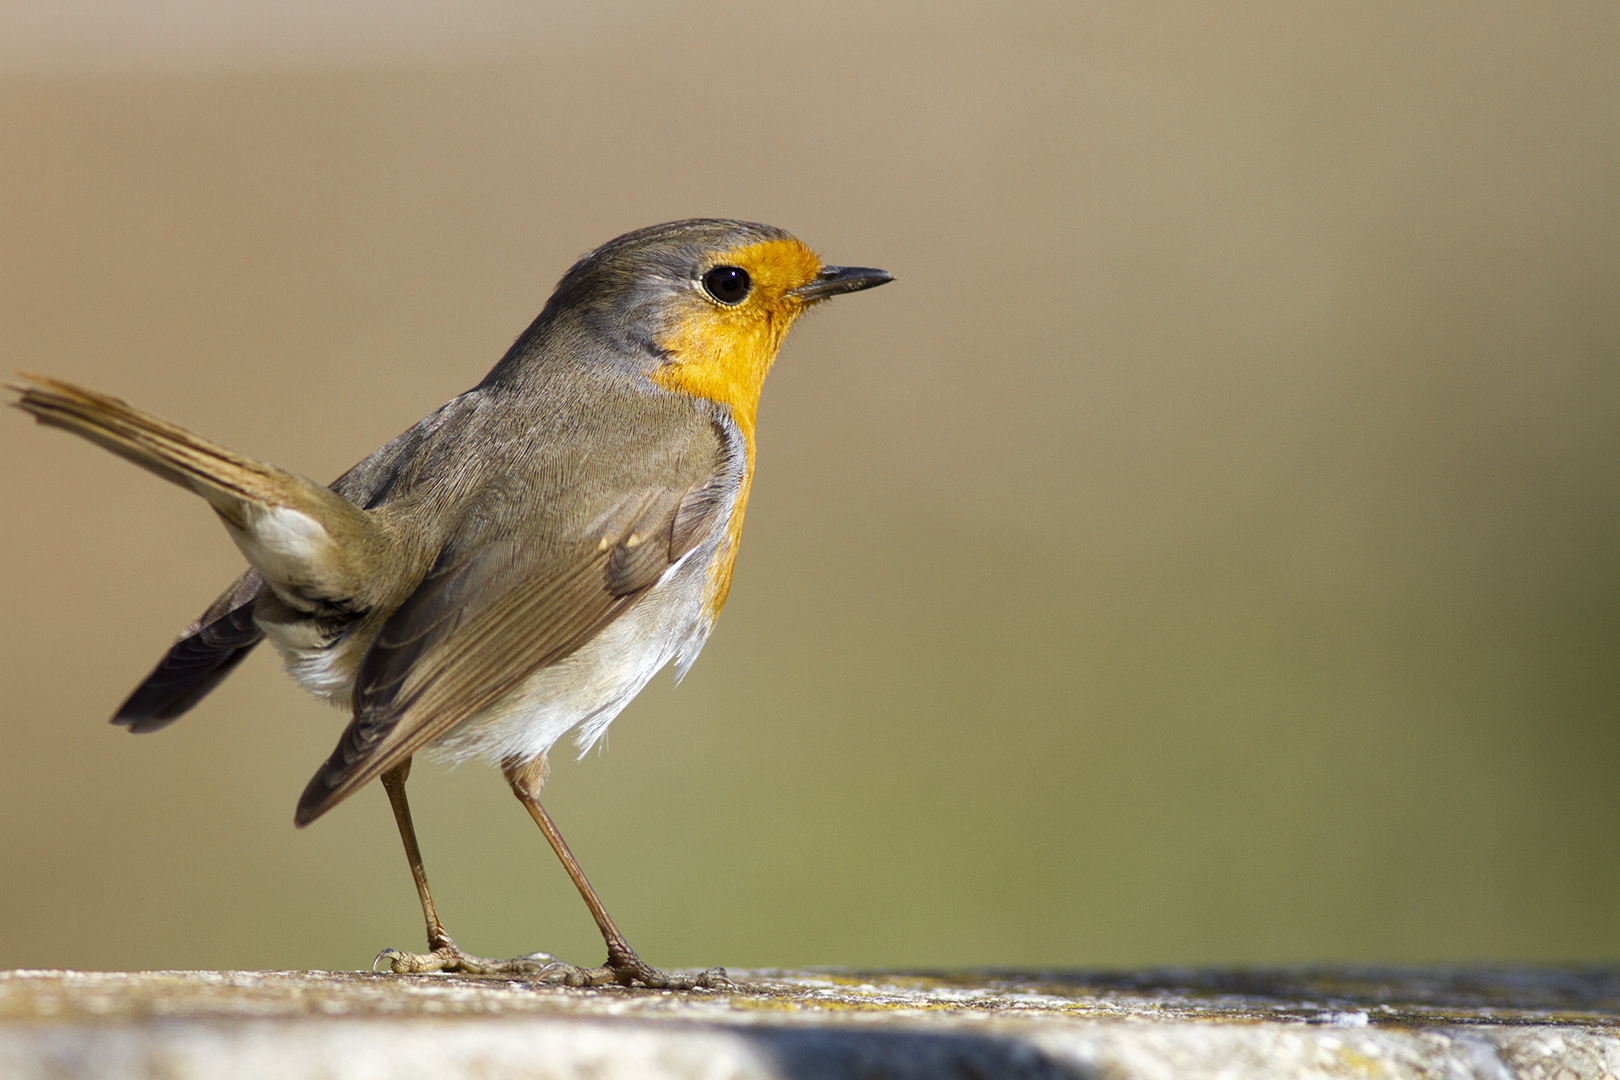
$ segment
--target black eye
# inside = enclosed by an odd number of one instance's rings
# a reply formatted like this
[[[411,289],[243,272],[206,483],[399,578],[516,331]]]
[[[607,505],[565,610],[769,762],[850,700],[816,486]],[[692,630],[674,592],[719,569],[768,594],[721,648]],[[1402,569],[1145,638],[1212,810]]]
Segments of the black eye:
[[[730,305],[738,303],[748,294],[751,284],[750,276],[743,269],[733,266],[719,266],[709,270],[703,275],[702,283],[706,291],[719,302]]]

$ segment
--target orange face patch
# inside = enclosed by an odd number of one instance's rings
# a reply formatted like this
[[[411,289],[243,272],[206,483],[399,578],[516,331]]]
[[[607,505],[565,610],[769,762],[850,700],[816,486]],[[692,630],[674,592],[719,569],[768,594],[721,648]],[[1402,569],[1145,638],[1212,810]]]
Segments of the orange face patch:
[[[787,332],[807,305],[791,291],[812,282],[821,270],[820,258],[795,239],[764,241],[718,254],[698,275],[713,267],[734,266],[746,271],[752,284],[746,297],[729,306],[704,295],[701,285],[695,285],[689,304],[659,341],[672,360],[652,375],[652,381],[666,389],[727,404],[745,440],[746,460],[741,485],[727,528],[728,540],[710,569],[705,615],[716,618],[727,595],[754,463],[756,413],[763,382]]]
[[[673,359],[652,377],[662,387],[727,404],[752,447],[753,422],[763,381],[786,333],[806,305],[790,292],[814,280],[822,265],[814,253],[796,240],[776,240],[750,245],[719,254],[699,273],[718,266],[734,266],[746,271],[752,284],[749,293],[738,303],[727,306],[703,294],[701,285],[695,285],[690,303],[659,342]]]

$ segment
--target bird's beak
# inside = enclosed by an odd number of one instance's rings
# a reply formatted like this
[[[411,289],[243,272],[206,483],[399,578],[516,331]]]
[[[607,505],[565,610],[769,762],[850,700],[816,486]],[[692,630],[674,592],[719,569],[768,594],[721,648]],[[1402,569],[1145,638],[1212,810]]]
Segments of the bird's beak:
[[[795,296],[807,303],[813,303],[839,294],[869,289],[893,280],[893,276],[883,270],[855,267],[823,266],[815,279],[804,285],[790,291],[789,295]]]

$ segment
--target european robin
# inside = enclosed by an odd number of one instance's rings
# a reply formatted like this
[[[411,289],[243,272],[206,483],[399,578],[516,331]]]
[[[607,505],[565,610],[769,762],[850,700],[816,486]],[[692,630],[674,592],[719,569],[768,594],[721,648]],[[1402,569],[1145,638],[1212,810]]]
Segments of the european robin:
[[[679,676],[694,662],[727,598],[755,457],[755,415],[762,384],[787,331],[806,309],[833,296],[888,283],[885,271],[823,265],[813,252],[780,228],[703,218],[655,226],[624,235],[582,257],[562,279],[539,316],[484,378],[327,486],[229,451],[115,398],[32,375],[15,403],[44,423],[72,431],[207,499],[252,567],[190,625],[112,719],[138,733],[163,727],[199,701],[266,637],[299,685],[353,713],[337,746],[297,802],[296,825],[310,823],[373,779],[381,779],[392,806],[426,919],[428,953],[382,952],[394,971],[540,972],[576,985],[612,982],[670,988],[723,984],[724,972],[669,975],[642,962],[609,917],[538,798],[552,745],[568,731],[587,749],[656,672],[673,662]],[[419,750],[452,762],[476,757],[497,765],[562,862],[605,938],[608,959],[601,969],[572,968],[540,953],[503,962],[461,953],[435,914],[404,791],[412,759]]]

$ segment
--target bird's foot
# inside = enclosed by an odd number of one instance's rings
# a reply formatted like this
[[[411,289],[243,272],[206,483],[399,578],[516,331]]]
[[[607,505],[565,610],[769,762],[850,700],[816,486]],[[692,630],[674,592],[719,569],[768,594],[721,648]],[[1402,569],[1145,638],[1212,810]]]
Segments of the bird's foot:
[[[388,970],[396,974],[446,972],[480,975],[519,975],[562,976],[565,983],[570,972],[579,970],[546,953],[538,952],[506,960],[492,960],[464,954],[453,942],[447,940],[443,945],[425,954],[406,953],[392,948],[384,949],[374,960],[371,970],[376,971],[385,963]]]
[[[562,974],[562,983],[569,986],[638,985],[653,989],[687,990],[694,989],[730,990],[736,988],[722,967],[717,967],[695,973],[668,973],[647,965],[621,940],[617,946],[610,945],[607,963],[599,968],[567,967]]]
[[[478,975],[527,975],[573,987],[620,985],[630,987],[639,985],[652,989],[684,990],[697,989],[727,990],[736,988],[722,967],[694,973],[668,973],[647,965],[631,950],[611,950],[607,964],[594,968],[583,968],[565,963],[544,952],[538,952],[506,960],[491,960],[465,954],[447,938],[438,948],[422,955],[389,948],[379,953],[373,964],[373,972],[383,967],[395,974],[445,972]]]

